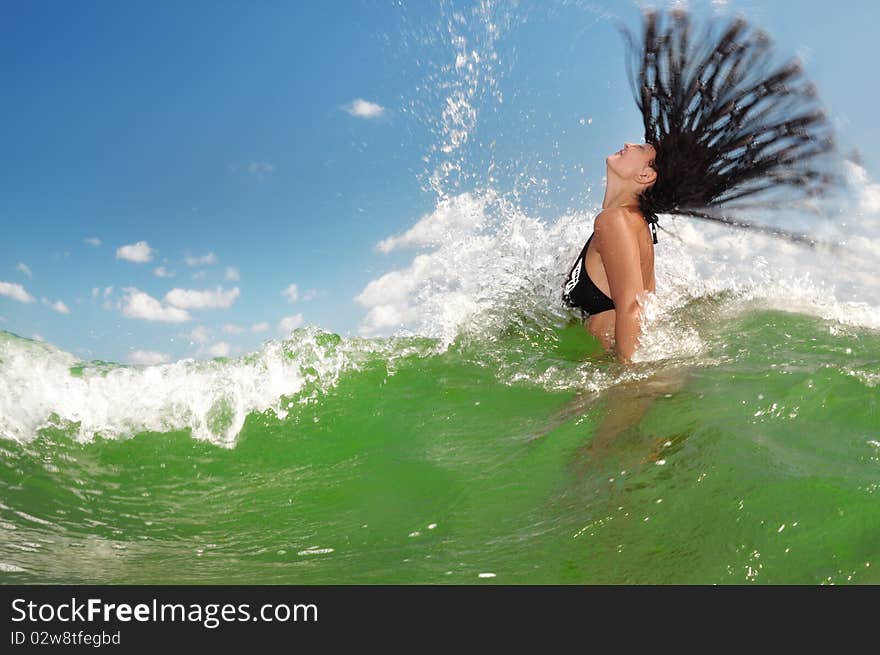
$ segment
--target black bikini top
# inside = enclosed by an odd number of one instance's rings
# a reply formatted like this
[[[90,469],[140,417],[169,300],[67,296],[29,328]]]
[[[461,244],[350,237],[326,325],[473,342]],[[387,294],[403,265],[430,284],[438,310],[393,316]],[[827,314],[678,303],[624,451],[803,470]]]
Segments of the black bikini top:
[[[577,260],[572,267],[564,284],[562,298],[564,304],[573,308],[580,308],[583,314],[594,315],[614,308],[613,300],[600,290],[590,278],[586,270],[585,257],[588,247],[593,235],[591,235],[584,246]]]

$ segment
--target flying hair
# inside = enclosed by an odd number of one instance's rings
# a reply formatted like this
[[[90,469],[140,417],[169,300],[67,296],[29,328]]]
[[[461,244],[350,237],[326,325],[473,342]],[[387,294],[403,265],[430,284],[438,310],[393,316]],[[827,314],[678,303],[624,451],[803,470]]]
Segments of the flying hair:
[[[678,214],[773,233],[793,240],[811,242],[809,237],[724,216],[727,210],[790,206],[793,198],[782,198],[787,189],[804,198],[816,198],[841,181],[838,176],[828,171],[824,155],[835,150],[833,134],[826,115],[818,105],[816,86],[804,79],[802,67],[797,59],[771,69],[771,40],[765,32],[751,27],[742,16],[734,18],[717,33],[716,23],[708,22],[702,35],[696,35],[686,10],[673,9],[668,17],[652,8],[643,11],[642,39],[636,39],[624,25],[617,26],[625,38],[628,78],[644,123],[645,141],[657,149],[653,167],[657,172],[656,182],[639,196],[640,209],[653,230],[655,244],[658,214]]]

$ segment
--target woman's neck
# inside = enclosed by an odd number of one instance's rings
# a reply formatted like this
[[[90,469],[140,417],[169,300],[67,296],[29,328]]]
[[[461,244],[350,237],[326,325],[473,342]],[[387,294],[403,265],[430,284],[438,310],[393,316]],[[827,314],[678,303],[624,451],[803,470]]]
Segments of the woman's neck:
[[[624,187],[623,181],[614,176],[610,175],[607,178],[605,194],[603,200],[602,209],[607,209],[613,207],[629,207],[638,208],[639,204],[638,199],[638,195],[633,191]]]

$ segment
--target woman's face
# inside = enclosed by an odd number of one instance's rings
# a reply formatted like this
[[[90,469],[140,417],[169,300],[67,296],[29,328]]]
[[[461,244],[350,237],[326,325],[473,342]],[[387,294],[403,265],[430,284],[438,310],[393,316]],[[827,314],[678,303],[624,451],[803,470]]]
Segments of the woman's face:
[[[656,150],[652,145],[631,143],[627,142],[622,149],[606,158],[606,167],[625,180],[631,180],[641,184],[649,183],[656,177],[656,173],[650,166],[656,155]]]

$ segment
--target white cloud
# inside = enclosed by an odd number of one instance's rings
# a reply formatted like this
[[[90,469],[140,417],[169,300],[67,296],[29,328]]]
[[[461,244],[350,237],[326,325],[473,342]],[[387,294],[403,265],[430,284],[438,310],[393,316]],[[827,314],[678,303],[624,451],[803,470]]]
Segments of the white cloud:
[[[95,247],[98,247],[102,245],[102,240],[96,237],[91,237],[83,239],[85,244],[91,245]]]
[[[135,350],[130,352],[128,357],[130,362],[137,365],[157,365],[170,361],[170,357],[168,354],[147,350]]]
[[[170,271],[164,266],[158,266],[154,271],[154,275],[161,278],[169,278],[175,276],[174,272]]]
[[[193,274],[192,274],[191,278],[194,280],[198,280],[205,279],[206,277],[206,273],[204,270],[200,270]]]
[[[195,328],[190,332],[183,335],[187,338],[196,343],[203,344],[210,340],[211,331],[207,328],[200,326]]]
[[[65,314],[69,314],[70,312],[69,308],[61,301],[52,302],[46,298],[42,298],[41,300],[43,304],[50,307],[55,311],[59,313]]]
[[[91,291],[91,296],[94,300],[95,299],[99,296],[100,290],[98,287],[94,287]]]
[[[5,316],[0,315],[0,322],[6,322],[6,320],[7,320]]]
[[[219,286],[212,290],[197,290],[174,288],[165,295],[164,301],[170,305],[183,309],[229,308],[240,294],[238,287],[226,290]]]
[[[303,324],[304,320],[303,314],[300,313],[295,315],[282,318],[278,326],[279,331],[285,334],[288,334]]]
[[[292,282],[288,287],[281,291],[281,294],[285,296],[289,303],[295,303],[298,298],[298,288],[296,284]]]
[[[427,255],[418,255],[414,259],[410,267],[405,270],[392,271],[383,275],[379,278],[369,282],[365,288],[355,299],[360,304],[367,307],[371,307],[395,303],[403,303],[407,301],[412,293],[423,286],[431,275],[429,263],[432,258]]]
[[[404,245],[435,245],[439,247],[435,252],[417,254],[406,268],[390,272],[369,283],[354,300],[369,310],[357,330],[363,336],[375,336],[405,330],[434,335],[442,334],[444,339],[464,320],[489,304],[487,290],[496,288],[506,278],[513,287],[523,283],[523,272],[528,270],[528,264],[515,267],[512,261],[534,256],[546,233],[540,223],[522,215],[495,194],[490,193],[477,196],[465,193],[438,204],[436,210],[423,218],[404,235],[387,239],[379,248],[386,251]],[[507,214],[509,209],[511,224],[509,231],[500,230],[494,235],[483,232],[499,211]],[[485,252],[493,252],[492,262],[486,259]]]
[[[44,337],[41,334],[37,333],[33,333],[31,336],[32,339],[38,341],[45,341]]]
[[[262,161],[260,162],[251,162],[248,166],[248,172],[256,178],[261,181],[273,173],[275,169],[274,165],[269,162]]]
[[[312,289],[308,291],[299,299],[304,302],[311,300],[317,296],[317,291],[314,289]]]
[[[344,107],[344,110],[353,116],[370,119],[380,117],[385,113],[386,109],[379,104],[365,100],[361,98],[357,98],[352,102]]]
[[[32,278],[32,273],[30,269],[26,264],[22,262],[18,262],[16,269],[21,272],[29,278]]]
[[[225,342],[218,342],[205,349],[200,351],[200,353],[208,355],[212,357],[228,357],[230,350],[230,345]]]
[[[187,253],[184,258],[187,265],[191,267],[213,264],[217,262],[217,257],[212,251],[202,256],[193,256]]]
[[[122,312],[127,317],[153,321],[176,323],[191,320],[191,316],[185,309],[164,305],[158,300],[135,288],[124,288],[126,295],[122,301]]]
[[[845,161],[850,185],[855,188],[859,198],[859,211],[865,213],[872,214],[880,212],[880,183],[876,183],[869,181],[866,169],[858,164],[849,161]]]
[[[113,291],[113,287],[112,285],[104,288],[104,297],[107,298]]]
[[[488,198],[477,199],[469,193],[463,194],[441,201],[431,214],[426,215],[402,235],[387,238],[379,242],[376,247],[380,251],[387,254],[393,249],[401,247],[415,247],[439,245],[455,237],[462,237],[475,232],[485,224],[485,208]]]
[[[239,334],[245,331],[245,329],[241,327],[234,324],[226,324],[222,326],[222,331],[227,334]]]
[[[146,241],[139,241],[138,243],[123,246],[117,249],[116,254],[116,258],[138,263],[145,263],[151,261],[155,250],[150,247]]]
[[[225,278],[228,281],[240,281],[240,274],[238,268],[234,267],[226,267]]]
[[[258,333],[262,332],[267,331],[270,327],[269,323],[265,322],[260,322],[251,326],[251,331],[254,333]]]
[[[35,301],[34,297],[27,292],[21,284],[0,281],[0,295],[6,296],[23,303],[31,303]]]
[[[400,304],[383,304],[372,307],[362,321],[359,331],[363,336],[372,336],[410,324],[417,320],[421,313],[414,308],[409,308]]]

